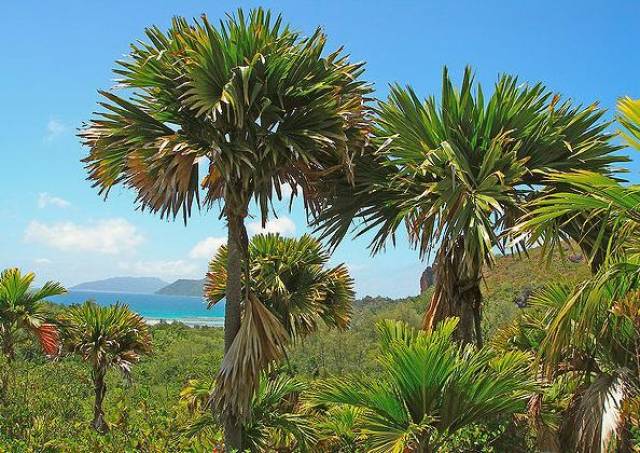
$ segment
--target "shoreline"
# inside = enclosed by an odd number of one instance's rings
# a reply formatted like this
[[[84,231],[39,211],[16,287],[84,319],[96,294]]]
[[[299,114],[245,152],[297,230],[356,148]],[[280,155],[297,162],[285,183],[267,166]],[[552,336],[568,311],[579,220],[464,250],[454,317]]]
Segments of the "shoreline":
[[[192,328],[199,327],[213,327],[222,328],[224,325],[224,317],[195,317],[173,318],[165,318],[145,317],[143,316],[145,323],[151,326],[157,325],[165,323],[167,324],[180,323]]]

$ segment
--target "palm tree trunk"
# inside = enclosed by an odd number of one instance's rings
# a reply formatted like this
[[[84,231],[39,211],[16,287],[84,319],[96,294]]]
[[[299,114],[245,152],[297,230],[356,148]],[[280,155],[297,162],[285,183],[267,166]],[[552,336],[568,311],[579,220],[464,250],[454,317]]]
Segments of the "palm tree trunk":
[[[13,337],[13,333],[11,327],[4,327],[2,334],[2,349],[3,353],[7,359],[8,362],[12,362],[15,358],[15,347]]]
[[[480,288],[480,271],[468,278],[461,277],[460,263],[462,258],[455,252],[461,248],[456,247],[452,250],[448,250],[443,247],[438,254],[435,265],[436,271],[433,295],[424,317],[423,328],[430,331],[440,322],[450,317],[459,317],[459,323],[454,337],[462,344],[474,343],[480,348],[483,343],[481,327],[482,309],[482,294]]]
[[[105,380],[106,374],[106,369],[99,367],[93,371],[95,397],[94,406],[94,416],[92,425],[99,433],[104,433],[109,429],[105,421],[103,409],[103,403],[107,388]]]
[[[225,353],[229,350],[240,328],[241,320],[242,284],[243,260],[248,252],[248,246],[246,238],[246,230],[244,224],[244,215],[236,213],[233,209],[227,209],[228,235],[227,281],[225,307],[224,340]],[[242,452],[242,435],[241,424],[234,413],[226,413],[224,419],[225,450],[230,451],[237,450]]]

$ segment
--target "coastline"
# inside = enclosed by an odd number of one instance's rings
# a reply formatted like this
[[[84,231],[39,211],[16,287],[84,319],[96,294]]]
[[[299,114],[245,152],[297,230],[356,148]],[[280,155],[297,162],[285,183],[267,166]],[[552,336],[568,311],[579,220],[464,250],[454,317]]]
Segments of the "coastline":
[[[169,324],[180,323],[192,328],[199,327],[215,327],[222,328],[224,325],[224,317],[186,317],[170,318],[148,317],[143,316],[145,323],[151,326],[165,323]]]

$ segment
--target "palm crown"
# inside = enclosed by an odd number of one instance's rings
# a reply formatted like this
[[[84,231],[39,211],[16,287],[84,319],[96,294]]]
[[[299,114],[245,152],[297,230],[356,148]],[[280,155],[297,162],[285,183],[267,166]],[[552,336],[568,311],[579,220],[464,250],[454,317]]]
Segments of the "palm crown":
[[[102,307],[93,302],[87,302],[81,305],[72,307],[62,315],[61,322],[64,328],[63,333],[64,346],[68,350],[79,355],[97,369],[118,368],[124,375],[129,375],[132,365],[139,361],[141,355],[151,352],[151,338],[146,325],[141,316],[130,311],[127,306],[118,304],[106,307]]]
[[[321,324],[344,329],[348,327],[351,315],[351,304],[354,298],[353,281],[345,265],[327,267],[330,256],[317,240],[307,234],[297,238],[287,238],[272,234],[261,234],[253,237],[249,245],[249,264],[250,272],[248,286],[261,302],[278,320],[291,338],[302,337],[316,331]],[[223,245],[211,262],[205,283],[205,295],[211,306],[224,299],[226,287],[226,264],[228,249]],[[243,278],[243,287],[248,285]]]
[[[43,301],[49,297],[62,294],[67,291],[58,283],[50,281],[45,283],[42,287],[36,290],[31,289],[35,277],[34,273],[22,274],[18,268],[11,268],[3,271],[0,275],[0,333],[3,343],[3,351],[10,360],[15,356],[16,335],[21,328],[36,334],[46,354],[56,354],[58,347],[58,335],[57,330],[53,324],[46,321],[52,316],[46,311]]]
[[[313,205],[312,181],[326,172],[348,167],[350,156],[365,140],[363,96],[371,89],[358,79],[363,70],[362,64],[350,64],[340,50],[324,56],[326,37],[318,28],[309,38],[303,38],[268,12],[257,8],[246,18],[241,10],[215,27],[205,17],[191,25],[183,18],[175,18],[167,34],[154,27],[145,30],[149,43],[132,45],[130,60],[118,62],[118,86],[132,90],[129,100],[103,90],[103,109],[80,134],[90,153],[85,160],[91,178],[105,195],[117,182],[137,190],[139,206],[164,215],[176,215],[181,211],[186,221],[194,201],[199,201],[199,170],[206,169],[202,185],[207,205],[221,199],[240,210],[245,209],[250,197],[255,196],[265,218],[274,190],[280,198],[280,184],[289,184],[294,191],[301,190]]]

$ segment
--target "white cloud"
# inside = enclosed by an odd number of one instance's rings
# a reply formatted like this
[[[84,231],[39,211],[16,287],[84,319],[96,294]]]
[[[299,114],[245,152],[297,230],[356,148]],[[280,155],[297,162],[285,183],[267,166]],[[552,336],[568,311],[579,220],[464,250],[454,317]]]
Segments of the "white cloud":
[[[247,228],[249,234],[253,235],[263,233],[278,233],[285,236],[294,234],[296,230],[295,223],[290,218],[283,216],[284,217],[276,218],[268,221],[263,229],[260,221],[248,223]]]
[[[169,260],[165,261],[161,260],[154,260],[152,261],[120,262],[118,265],[120,269],[134,276],[150,276],[162,278],[166,280],[174,280],[180,278],[203,278],[205,273],[205,269],[201,268],[196,264],[182,260]]]
[[[190,258],[195,259],[203,259],[201,258],[210,259],[215,254],[219,247],[226,243],[226,238],[222,237],[208,237],[203,240],[197,243],[191,250],[189,254]]]
[[[26,242],[38,243],[65,251],[75,251],[92,252],[115,255],[132,250],[145,240],[143,236],[136,227],[124,219],[116,218],[98,221],[83,225],[76,224],[72,222],[66,222],[47,224],[36,221],[32,221],[28,226],[25,232],[24,238]]]
[[[49,259],[45,258],[36,258],[34,261],[36,264],[45,265],[51,264],[53,262]]]
[[[65,133],[67,129],[67,126],[61,122],[55,119],[48,120],[46,127],[46,131],[44,139],[46,142],[50,142],[61,135]]]
[[[60,208],[65,208],[70,207],[71,203],[64,199],[56,196],[51,195],[45,192],[39,194],[38,201],[38,207],[42,209],[48,206],[54,206]]]

